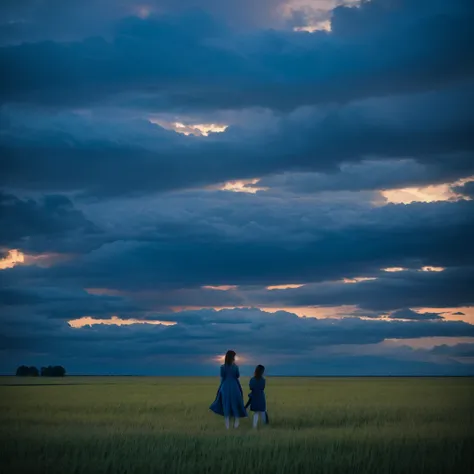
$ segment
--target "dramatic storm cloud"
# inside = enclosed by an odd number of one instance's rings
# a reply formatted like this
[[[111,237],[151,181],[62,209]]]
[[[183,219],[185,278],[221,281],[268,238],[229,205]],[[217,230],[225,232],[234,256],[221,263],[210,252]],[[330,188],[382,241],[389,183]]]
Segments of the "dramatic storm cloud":
[[[244,373],[261,361],[275,374],[474,374],[474,114],[473,3],[469,0],[251,0],[49,1],[3,1],[0,10],[0,236],[0,372],[11,373],[18,364],[63,364],[71,373],[212,374],[221,354],[230,348],[237,350]]]

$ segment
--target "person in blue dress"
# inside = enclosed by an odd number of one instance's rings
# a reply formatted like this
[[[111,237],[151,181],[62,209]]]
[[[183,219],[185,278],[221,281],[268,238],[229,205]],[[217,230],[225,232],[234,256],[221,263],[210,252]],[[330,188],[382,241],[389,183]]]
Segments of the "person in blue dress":
[[[236,352],[229,350],[225,356],[225,362],[220,368],[221,381],[215,401],[210,405],[210,410],[219,415],[224,416],[226,429],[229,429],[230,423],[230,417],[234,418],[234,429],[239,427],[240,418],[247,417],[247,413],[244,405],[242,388],[239,379],[240,375],[238,366],[235,363]]]
[[[254,412],[253,419],[253,428],[257,428],[259,417],[260,417],[263,423],[267,423],[266,405],[265,388],[266,382],[263,376],[265,369],[264,365],[258,365],[255,370],[254,374],[249,383],[249,387],[251,391],[250,396],[250,410]]]

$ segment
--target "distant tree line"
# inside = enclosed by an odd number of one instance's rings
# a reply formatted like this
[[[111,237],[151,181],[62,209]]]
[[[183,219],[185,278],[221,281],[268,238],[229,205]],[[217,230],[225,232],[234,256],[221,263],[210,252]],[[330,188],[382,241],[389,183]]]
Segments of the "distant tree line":
[[[39,376],[50,377],[65,377],[66,372],[65,368],[61,366],[55,366],[41,367],[40,372],[37,367],[31,366],[29,367],[25,365],[21,365],[23,366],[18,367],[16,373],[17,376],[30,376],[35,377]]]

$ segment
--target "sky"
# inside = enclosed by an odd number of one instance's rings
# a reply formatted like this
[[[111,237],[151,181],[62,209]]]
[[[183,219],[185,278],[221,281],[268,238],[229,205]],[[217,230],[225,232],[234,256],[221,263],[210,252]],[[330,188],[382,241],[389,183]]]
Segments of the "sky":
[[[4,0],[0,8],[0,374],[13,374],[18,365],[63,365],[69,374],[216,375],[225,350],[235,349],[244,376],[261,362],[269,375],[474,375],[474,55],[474,3],[470,0],[179,0]]]

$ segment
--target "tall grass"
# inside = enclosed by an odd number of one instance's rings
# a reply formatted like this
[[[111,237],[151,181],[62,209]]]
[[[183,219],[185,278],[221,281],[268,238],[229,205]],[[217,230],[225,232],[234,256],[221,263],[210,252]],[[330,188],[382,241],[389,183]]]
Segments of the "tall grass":
[[[250,420],[243,420],[238,430],[225,431],[223,419],[209,412],[208,407],[215,395],[218,380],[208,378],[70,377],[61,380],[3,378],[0,382],[0,471],[8,473],[88,474],[101,473],[233,473],[237,474],[336,473],[402,474],[411,473],[474,473],[474,380],[466,378],[402,378],[370,379],[268,378],[267,396],[271,425],[252,431]]]

